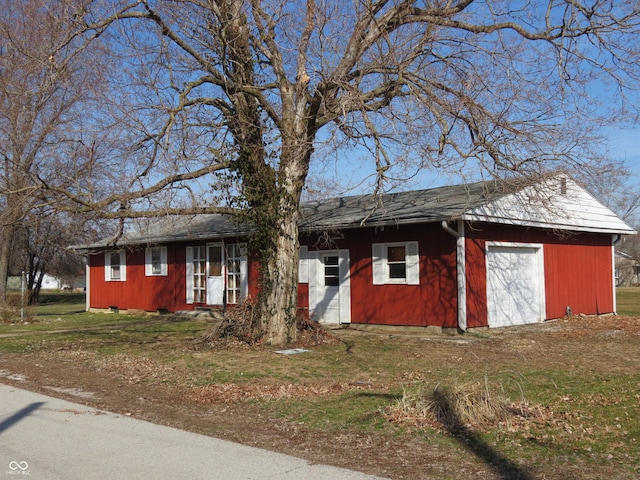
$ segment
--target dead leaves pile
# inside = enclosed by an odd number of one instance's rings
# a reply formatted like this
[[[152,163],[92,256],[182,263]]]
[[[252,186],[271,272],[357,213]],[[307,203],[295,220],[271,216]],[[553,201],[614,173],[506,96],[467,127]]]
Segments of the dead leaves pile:
[[[270,384],[248,383],[221,383],[198,387],[192,387],[186,395],[188,399],[200,404],[226,404],[254,400],[275,400],[295,398],[304,398],[342,394],[349,391],[370,389],[373,385],[366,383],[336,383],[327,385],[319,384],[296,384],[290,383]]]
[[[175,368],[143,356],[132,356],[124,354],[118,354],[101,359],[96,362],[96,366],[98,371],[113,375],[125,380],[130,384],[145,382],[159,382],[168,380],[174,376]]]

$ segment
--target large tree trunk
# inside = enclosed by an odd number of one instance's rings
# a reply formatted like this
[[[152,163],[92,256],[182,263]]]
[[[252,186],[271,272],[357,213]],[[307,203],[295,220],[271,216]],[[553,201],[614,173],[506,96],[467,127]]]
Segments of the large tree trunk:
[[[259,303],[259,332],[264,340],[270,345],[285,345],[296,340],[297,330],[298,296],[297,292],[298,282],[299,233],[298,226],[300,200],[303,186],[308,170],[313,145],[305,136],[301,142],[298,137],[297,141],[286,142],[281,154],[278,185],[269,196],[271,200],[278,207],[271,214],[269,223],[258,222],[262,229],[262,246],[268,247],[261,252],[261,275]]]
[[[288,209],[291,214],[282,218],[272,254],[267,258],[263,258],[261,273],[262,277],[261,281],[260,328],[264,340],[271,345],[284,345],[296,340],[298,268],[298,228],[297,221],[298,217],[297,206],[291,205]]]

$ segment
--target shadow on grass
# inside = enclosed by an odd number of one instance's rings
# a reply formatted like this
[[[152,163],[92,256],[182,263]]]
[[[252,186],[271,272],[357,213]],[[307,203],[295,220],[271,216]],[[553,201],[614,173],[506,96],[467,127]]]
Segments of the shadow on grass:
[[[437,418],[460,444],[488,466],[503,480],[534,480],[532,473],[525,467],[518,465],[485,442],[478,434],[465,425],[455,413],[455,408],[452,403],[450,396],[443,392],[436,390],[433,395],[433,399],[437,404],[436,412],[446,412],[446,414],[441,413],[442,418]]]

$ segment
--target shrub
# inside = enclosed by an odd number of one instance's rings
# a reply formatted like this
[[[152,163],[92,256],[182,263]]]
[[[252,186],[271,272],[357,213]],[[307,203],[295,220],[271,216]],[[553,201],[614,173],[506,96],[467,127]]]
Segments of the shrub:
[[[20,321],[32,321],[34,317],[32,309],[23,305],[22,295],[20,293],[8,292],[5,302],[0,305],[0,318],[3,323],[14,323]]]

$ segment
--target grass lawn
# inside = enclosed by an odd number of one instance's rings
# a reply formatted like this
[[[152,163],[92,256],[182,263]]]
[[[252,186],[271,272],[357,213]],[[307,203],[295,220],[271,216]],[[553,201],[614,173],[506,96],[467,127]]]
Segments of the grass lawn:
[[[462,477],[496,479],[632,479],[640,477],[640,320],[640,313],[640,289],[623,289],[618,292],[619,316],[555,321],[533,326],[490,330],[456,336],[428,336],[375,334],[346,329],[333,332],[339,340],[308,348],[309,352],[285,356],[266,346],[251,347],[238,343],[205,343],[211,324],[201,319],[170,321],[165,317],[78,313],[85,303],[80,297],[46,298],[34,311],[33,323],[0,324],[1,381],[55,395],[72,388],[88,394],[81,400],[105,409],[199,432],[395,479],[453,479]],[[493,420],[464,420],[454,401],[472,410],[492,402],[506,406],[507,412]],[[426,399],[441,410],[429,409],[413,399]]]
[[[617,313],[620,315],[625,315],[640,316],[640,287],[621,287],[616,289],[617,295]]]

